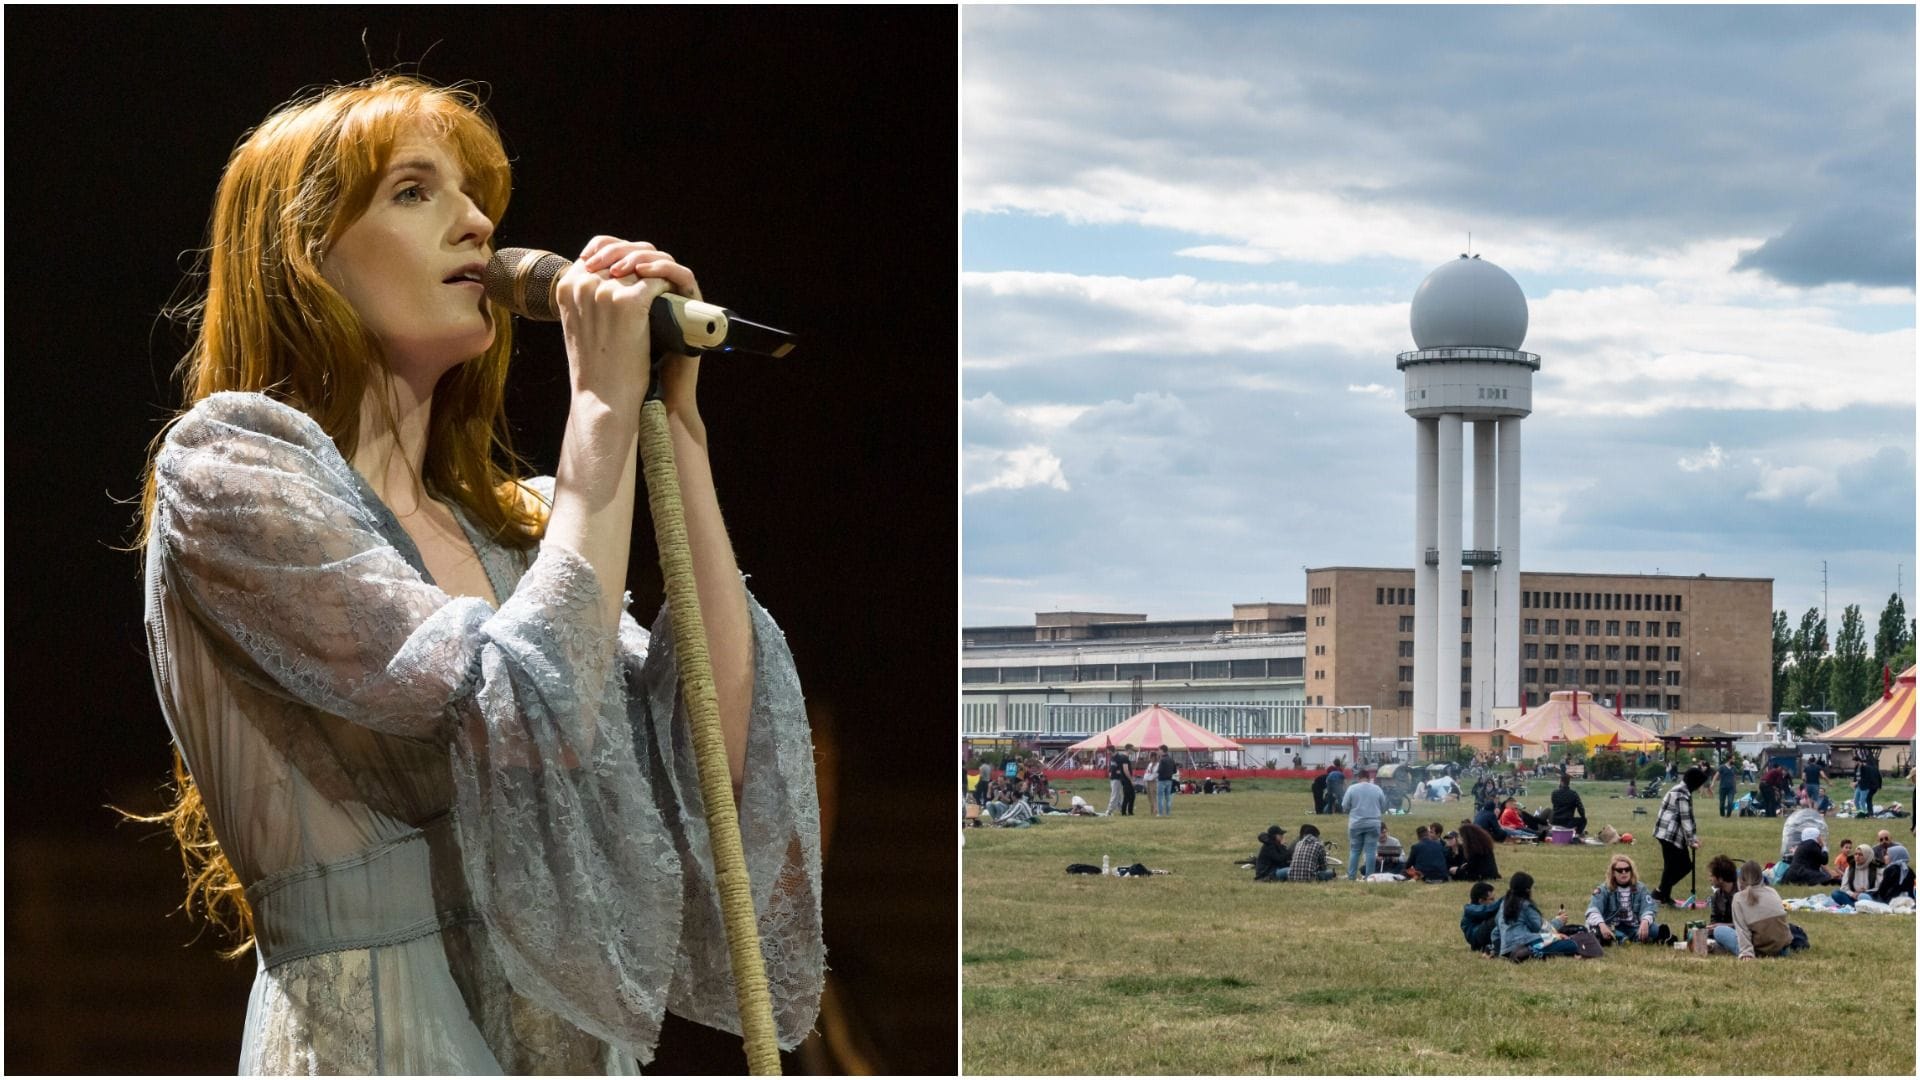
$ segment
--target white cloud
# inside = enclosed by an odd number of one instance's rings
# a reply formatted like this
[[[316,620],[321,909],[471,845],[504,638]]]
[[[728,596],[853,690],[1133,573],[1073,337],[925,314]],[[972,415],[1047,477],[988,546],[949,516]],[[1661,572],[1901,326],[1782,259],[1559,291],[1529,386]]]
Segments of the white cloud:
[[[1748,498],[1770,502],[1800,501],[1810,506],[1831,503],[1838,491],[1837,479],[1832,472],[1809,465],[1762,468],[1759,488],[1749,494]]]
[[[1180,249],[1175,252],[1177,256],[1243,264],[1269,264],[1277,258],[1272,252],[1244,246],[1216,245],[1202,245]]]
[[[1357,385],[1349,384],[1346,388],[1349,392],[1359,394],[1378,397],[1384,400],[1396,400],[1402,392],[1377,383],[1370,383],[1365,385]]]
[[[1686,472],[1698,472],[1704,470],[1718,470],[1726,458],[1721,448],[1716,443],[1709,443],[1707,450],[1700,454],[1681,457],[1678,462],[1680,469]]]
[[[1043,444],[1007,450],[974,449],[965,451],[963,464],[968,474],[989,473],[987,479],[967,484],[964,493],[971,495],[994,490],[1016,490],[1032,487],[1045,487],[1064,492],[1070,489],[1059,459]]]

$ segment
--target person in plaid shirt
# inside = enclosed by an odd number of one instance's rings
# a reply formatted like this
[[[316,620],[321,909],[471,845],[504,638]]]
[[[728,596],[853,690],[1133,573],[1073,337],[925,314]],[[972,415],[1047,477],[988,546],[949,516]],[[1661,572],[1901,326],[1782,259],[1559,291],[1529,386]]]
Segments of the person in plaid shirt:
[[[1326,864],[1325,848],[1319,837],[1319,831],[1316,825],[1303,824],[1300,829],[1300,838],[1294,849],[1287,877],[1290,882],[1314,882],[1331,880],[1335,873]]]
[[[1693,870],[1693,851],[1699,847],[1700,842],[1692,805],[1692,792],[1705,785],[1711,774],[1705,767],[1696,764],[1688,769],[1682,777],[1664,796],[1653,832],[1662,849],[1663,868],[1659,885],[1652,895],[1657,904],[1672,903],[1671,887]]]

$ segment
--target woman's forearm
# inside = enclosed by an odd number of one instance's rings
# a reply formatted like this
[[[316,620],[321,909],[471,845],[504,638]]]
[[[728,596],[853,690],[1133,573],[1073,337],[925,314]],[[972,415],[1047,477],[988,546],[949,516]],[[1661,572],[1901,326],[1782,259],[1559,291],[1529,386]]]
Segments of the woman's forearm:
[[[601,586],[603,627],[611,634],[617,633],[625,592],[636,496],[638,453],[638,400],[608,399],[589,393],[576,393],[569,412],[556,474],[554,503],[544,539],[576,552],[591,566]]]

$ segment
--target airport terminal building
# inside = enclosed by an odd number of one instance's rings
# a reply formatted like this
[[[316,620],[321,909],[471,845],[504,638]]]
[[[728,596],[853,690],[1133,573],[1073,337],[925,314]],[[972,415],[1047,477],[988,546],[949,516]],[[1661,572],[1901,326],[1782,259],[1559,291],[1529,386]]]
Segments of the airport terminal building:
[[[1235,604],[1231,619],[1155,621],[1140,613],[1040,612],[1032,626],[990,626],[963,629],[961,705],[964,736],[1083,736],[1110,726],[1145,704],[1168,704],[1210,730],[1232,737],[1280,736],[1321,731],[1369,731],[1377,737],[1413,737],[1415,572],[1407,568],[1326,567],[1306,570],[1305,604]],[[1659,730],[1699,724],[1723,730],[1752,731],[1766,721],[1771,692],[1772,579],[1566,573],[1520,574],[1520,635],[1512,661],[1529,708],[1556,690],[1580,689]],[[1463,662],[1458,710],[1440,726],[1495,727],[1507,719],[1490,706],[1481,717],[1470,716],[1472,667]],[[1472,655],[1472,574],[1463,571],[1458,588],[1462,661]]]

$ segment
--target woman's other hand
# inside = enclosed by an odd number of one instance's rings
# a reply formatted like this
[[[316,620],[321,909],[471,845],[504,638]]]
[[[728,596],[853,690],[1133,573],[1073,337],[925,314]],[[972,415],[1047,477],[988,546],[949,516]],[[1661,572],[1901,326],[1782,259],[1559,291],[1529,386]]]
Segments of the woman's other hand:
[[[580,272],[580,288],[599,294],[605,288],[614,306],[635,305],[639,310],[638,326],[639,346],[636,352],[630,339],[619,336],[615,346],[638,358],[637,381],[643,397],[647,387],[651,360],[649,314],[654,298],[667,291],[692,300],[704,299],[694,273],[648,242],[630,242],[609,236],[597,236],[585,247],[574,269]],[[696,395],[698,358],[673,354],[664,360],[662,396],[669,412],[686,420],[697,417]],[[623,317],[618,331],[623,334],[631,329]]]

